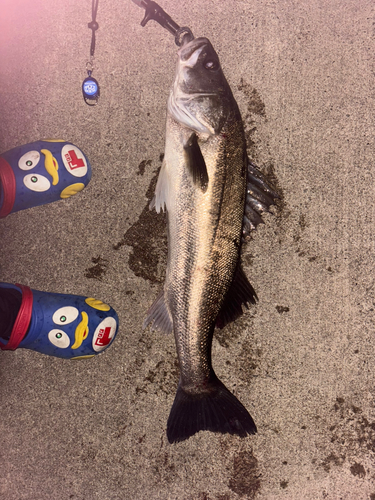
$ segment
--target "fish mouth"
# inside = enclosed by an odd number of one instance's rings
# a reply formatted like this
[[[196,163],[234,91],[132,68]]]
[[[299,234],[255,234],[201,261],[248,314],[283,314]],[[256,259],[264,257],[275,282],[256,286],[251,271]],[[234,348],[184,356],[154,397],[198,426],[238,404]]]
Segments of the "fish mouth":
[[[204,37],[200,37],[194,39],[181,47],[178,52],[179,57],[181,62],[188,62],[190,59],[198,49],[201,49],[197,55],[197,59],[199,55],[204,46],[209,45],[210,43],[208,39]]]

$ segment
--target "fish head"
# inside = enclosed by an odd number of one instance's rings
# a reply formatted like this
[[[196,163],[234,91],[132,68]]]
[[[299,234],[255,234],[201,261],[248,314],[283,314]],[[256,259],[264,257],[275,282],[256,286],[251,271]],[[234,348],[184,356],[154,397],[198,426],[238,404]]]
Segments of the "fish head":
[[[178,60],[175,80],[168,103],[168,111],[176,121],[200,134],[215,135],[219,133],[231,109],[231,105],[234,100],[229,86],[222,70],[218,56],[211,43],[207,38],[200,37],[184,44],[178,51]]]

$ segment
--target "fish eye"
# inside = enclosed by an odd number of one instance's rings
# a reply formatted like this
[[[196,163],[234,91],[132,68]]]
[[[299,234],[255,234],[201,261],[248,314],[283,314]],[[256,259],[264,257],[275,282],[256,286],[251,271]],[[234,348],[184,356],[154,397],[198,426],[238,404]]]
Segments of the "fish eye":
[[[214,70],[218,69],[219,65],[216,61],[210,60],[209,60],[204,63],[204,67],[209,70]]]

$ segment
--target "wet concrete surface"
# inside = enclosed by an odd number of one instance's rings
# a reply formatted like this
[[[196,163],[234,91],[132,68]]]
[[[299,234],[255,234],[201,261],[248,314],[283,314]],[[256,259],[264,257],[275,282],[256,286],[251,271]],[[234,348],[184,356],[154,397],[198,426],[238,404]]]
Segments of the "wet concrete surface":
[[[179,376],[173,337],[141,328],[146,312],[162,287],[166,263],[166,219],[148,210],[164,150],[166,102],[175,71],[176,49],[172,36],[155,23],[140,27],[143,11],[130,1],[100,0],[94,75],[102,86],[98,106],[88,108],[80,94],[91,40],[91,2],[3,0],[0,22],[0,152],[43,138],[63,138],[79,146],[92,162],[93,176],[89,186],[72,198],[15,213],[0,221],[0,281],[25,284],[37,290],[92,296],[111,304],[121,318],[117,341],[99,357],[79,362],[65,361],[23,349],[0,353],[0,464],[0,498],[7,500],[120,500],[127,499],[224,500],[250,499],[263,500],[375,500],[374,323],[375,319],[374,264],[374,3],[369,1],[244,1],[163,1],[162,6],[179,24],[190,26],[195,35],[208,37],[216,49],[244,119],[249,155],[280,191],[281,201],[243,250],[244,268],[259,297],[259,303],[214,337],[213,366],[224,383],[238,396],[257,422],[258,434],[245,439],[202,432],[180,444],[169,446],[165,431]]]

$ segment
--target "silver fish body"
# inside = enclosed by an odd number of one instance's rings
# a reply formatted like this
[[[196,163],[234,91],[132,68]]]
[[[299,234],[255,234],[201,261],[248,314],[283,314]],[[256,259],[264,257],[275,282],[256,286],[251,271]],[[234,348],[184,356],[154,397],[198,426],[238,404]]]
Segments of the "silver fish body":
[[[255,303],[256,295],[240,267],[240,251],[243,232],[243,223],[247,197],[248,165],[244,132],[240,112],[220,66],[218,56],[207,38],[197,38],[180,48],[175,82],[168,103],[165,156],[156,189],[154,204],[157,212],[166,206],[168,227],[168,262],[164,289],[150,310],[145,325],[154,321],[154,327],[174,332],[180,369],[180,381],[167,426],[167,434],[170,442],[181,441],[201,430],[230,433],[245,436],[256,432],[256,426],[246,409],[226,388],[216,376],[211,363],[211,348],[215,325],[222,326],[242,314],[242,304]]]

